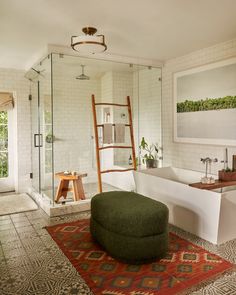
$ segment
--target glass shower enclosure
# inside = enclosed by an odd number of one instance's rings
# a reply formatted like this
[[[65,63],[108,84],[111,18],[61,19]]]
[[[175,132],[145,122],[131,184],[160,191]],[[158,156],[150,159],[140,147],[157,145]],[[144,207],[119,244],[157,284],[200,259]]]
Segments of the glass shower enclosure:
[[[87,174],[83,181],[86,199],[89,199],[98,192],[97,184],[95,142],[94,135],[91,97],[93,93],[97,102],[125,103],[128,95],[131,99],[136,153],[138,166],[142,168],[142,162],[139,156],[139,146],[143,136],[149,144],[156,143],[162,146],[161,121],[161,68],[157,68],[145,66],[114,62],[76,56],[52,53],[40,62],[37,66],[30,70],[31,90],[32,157],[32,168],[33,176],[32,183],[33,189],[37,192],[52,206],[57,206],[61,204],[55,204],[55,197],[58,185],[57,172],[74,171]],[[121,150],[108,150],[101,153],[101,163],[103,167],[129,167],[130,150]],[[115,108],[107,106],[97,108],[98,125],[106,122],[128,124],[128,112],[121,108]],[[132,172],[124,181],[124,173],[103,176],[104,190],[123,189],[129,190],[134,189],[131,178]],[[130,143],[128,131],[125,135],[125,145]],[[73,202],[73,198],[69,195],[65,202]],[[102,129],[99,133],[100,144],[102,144]]]
[[[52,136],[53,132],[52,127],[53,127],[52,114],[52,104],[51,63],[51,55],[40,62],[36,67],[32,68],[28,74],[28,76],[31,82],[31,91],[30,95],[31,103],[31,113],[32,147],[31,151],[32,169],[32,183],[33,189],[41,194],[41,196],[46,197],[50,203],[54,204],[53,191],[54,184],[53,169],[53,143]],[[46,190],[47,194],[43,194]]]

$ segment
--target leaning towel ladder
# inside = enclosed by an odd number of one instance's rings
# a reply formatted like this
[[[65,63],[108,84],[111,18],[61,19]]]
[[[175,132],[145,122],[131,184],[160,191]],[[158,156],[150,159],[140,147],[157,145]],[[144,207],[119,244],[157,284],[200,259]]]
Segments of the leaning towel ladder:
[[[107,103],[96,103],[95,101],[95,97],[96,96],[92,95],[92,107],[94,123],[95,140],[96,146],[97,169],[98,181],[98,187],[100,194],[102,191],[102,183],[101,174],[113,172],[124,172],[132,170],[136,170],[136,164],[135,147],[133,131],[132,116],[130,100],[130,96],[127,96],[127,104]],[[97,124],[97,119],[96,106],[100,106],[102,105],[106,105],[122,107],[128,107],[129,124],[125,124],[125,126],[129,127],[130,133],[131,146],[124,146],[120,145],[114,146],[116,145],[110,146],[100,147],[99,144],[98,132],[98,128],[103,127],[103,124]],[[132,160],[133,166],[132,168],[124,169],[115,169],[105,170],[101,171],[100,156],[100,151],[103,150],[108,149],[112,149],[110,148],[114,148],[118,149],[119,148],[132,149]],[[115,126],[115,123],[111,125]]]

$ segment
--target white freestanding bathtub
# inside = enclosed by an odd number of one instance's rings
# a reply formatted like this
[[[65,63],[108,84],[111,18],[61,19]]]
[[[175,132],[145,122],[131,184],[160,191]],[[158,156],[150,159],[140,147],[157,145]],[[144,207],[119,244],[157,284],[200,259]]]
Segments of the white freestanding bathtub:
[[[224,192],[205,190],[194,188],[189,186],[190,183],[199,182],[204,173],[171,167],[166,167],[162,168],[158,168],[134,171],[134,178],[137,192],[164,203],[169,207],[169,223],[181,228],[211,242],[215,244],[219,244],[227,241],[236,238],[236,187],[232,188]]]

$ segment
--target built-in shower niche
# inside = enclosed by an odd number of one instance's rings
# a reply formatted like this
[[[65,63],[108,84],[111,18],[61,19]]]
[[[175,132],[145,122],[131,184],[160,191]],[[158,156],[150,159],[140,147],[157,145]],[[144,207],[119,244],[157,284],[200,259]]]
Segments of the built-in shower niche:
[[[37,147],[32,146],[32,154],[35,164],[33,168],[34,172],[38,177],[34,181],[33,189],[41,195],[52,208],[69,207],[76,205],[70,192],[65,200],[61,199],[57,205],[54,201],[58,185],[58,179],[54,174],[65,171],[74,171],[88,174],[83,179],[86,200],[78,203],[89,203],[91,198],[98,192],[97,180],[95,142],[93,126],[91,95],[95,95],[96,102],[126,103],[126,97],[130,96],[132,108],[136,153],[138,158],[139,153],[138,148],[141,136],[161,142],[161,83],[159,79],[162,71],[158,68],[152,68],[100,60],[55,54],[51,54],[37,66],[42,72],[34,86],[35,90],[35,100],[32,104],[32,123],[35,127],[33,133],[41,134],[43,146]],[[102,177],[104,190],[112,190],[119,189],[134,190],[132,171],[126,173],[111,173]],[[109,123],[128,123],[128,114],[126,109],[109,106],[97,107],[98,124]],[[101,163],[107,167],[124,167],[129,166],[130,150],[101,152]],[[81,73],[81,65],[84,65],[84,73],[89,79],[76,79]],[[130,145],[129,133],[126,129],[124,145]],[[102,134],[102,127],[99,131],[99,143],[103,145]],[[66,202],[62,206],[62,201]]]

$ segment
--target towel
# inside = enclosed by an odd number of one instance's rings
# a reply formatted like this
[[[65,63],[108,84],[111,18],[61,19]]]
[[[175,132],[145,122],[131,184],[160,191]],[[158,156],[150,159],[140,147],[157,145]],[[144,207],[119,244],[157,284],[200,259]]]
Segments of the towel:
[[[108,123],[107,124],[103,124],[103,144],[109,144],[113,142],[112,137],[112,124]]]
[[[115,143],[124,143],[125,141],[125,124],[115,124],[115,135],[114,133],[115,139]]]

